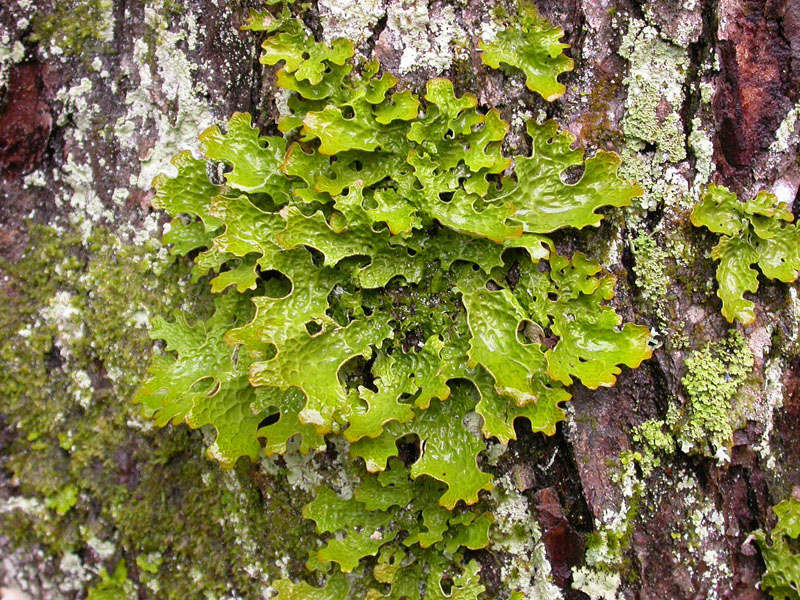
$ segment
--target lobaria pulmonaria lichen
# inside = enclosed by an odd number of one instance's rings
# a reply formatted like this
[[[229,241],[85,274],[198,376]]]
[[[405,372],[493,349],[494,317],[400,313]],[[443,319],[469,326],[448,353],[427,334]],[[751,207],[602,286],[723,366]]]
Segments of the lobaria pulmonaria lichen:
[[[800,501],[795,496],[779,503],[772,509],[777,517],[777,522],[768,535],[761,530],[757,530],[753,535],[757,541],[766,565],[766,570],[761,581],[761,588],[767,591],[774,600],[796,600],[800,595],[800,554],[798,550],[797,542],[800,537]]]
[[[691,221],[697,227],[705,226],[711,231],[722,236],[719,242],[712,250],[711,257],[720,262],[715,273],[719,286],[717,294],[722,301],[722,314],[730,323],[735,319],[747,326],[755,320],[754,303],[744,298],[744,292],[756,292],[758,288],[758,272],[750,267],[756,263],[765,277],[791,283],[797,279],[800,268],[800,230],[786,204],[770,193],[762,191],[746,202],[740,202],[735,194],[723,186],[710,185],[691,214]]]
[[[626,205],[641,191],[617,178],[618,156],[601,150],[589,160],[553,122],[526,124],[532,147],[530,156],[505,157],[501,146],[509,127],[496,110],[482,111],[472,94],[457,96],[450,80],[433,79],[421,100],[373,62],[355,62],[349,41],[316,42],[299,19],[253,12],[246,29],[270,32],[261,61],[284,66],[277,71],[277,84],[290,91],[289,112],[277,125],[284,137],[262,137],[248,114],[234,114],[224,132],[215,126],[201,135],[202,159],[185,152],[174,159],[178,177],[158,176],[154,205],[175,217],[164,239],[176,254],[196,253],[196,276],[210,275],[211,291],[218,294],[214,316],[203,322],[184,314],[154,323],[153,336],[167,342],[135,399],[160,426],[169,422],[217,428],[217,439],[207,453],[229,468],[239,457],[282,454],[290,438],[298,436],[303,453],[325,446],[326,436],[343,435],[355,460],[363,460],[361,486],[347,499],[323,487],[304,511],[331,540],[311,556],[309,568],[325,573],[333,561],[345,572],[366,569],[370,598],[476,598],[481,592],[478,563],[462,561],[463,550],[486,547],[491,516],[475,507],[481,491],[492,489],[493,476],[478,464],[487,439],[515,440],[514,420],[526,417],[534,430],[552,435],[575,379],[590,388],[613,385],[622,365],[636,367],[651,354],[648,328],[625,323],[606,302],[613,297],[615,279],[586,255],[560,256],[546,234],[565,227],[598,226],[601,207]],[[524,50],[526,39],[542,41],[555,64],[571,65],[551,27],[528,8],[514,38]],[[345,598],[352,581],[334,573],[322,589],[285,580],[276,584],[280,598]],[[550,100],[560,95],[559,68],[528,79],[529,85]],[[567,184],[561,176],[572,167],[584,168],[579,181]],[[416,451],[400,453],[397,442],[402,439]],[[469,425],[480,414],[479,431]],[[450,592],[442,591],[447,570]]]

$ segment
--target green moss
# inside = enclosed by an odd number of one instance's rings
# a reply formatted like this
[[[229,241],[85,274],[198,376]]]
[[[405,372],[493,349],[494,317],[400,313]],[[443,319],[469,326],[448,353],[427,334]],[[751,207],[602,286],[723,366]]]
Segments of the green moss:
[[[681,380],[688,396],[678,428],[678,440],[684,452],[695,451],[716,457],[721,461],[728,460],[733,432],[730,415],[732,399],[751,372],[755,360],[740,332],[734,332],[724,340],[706,345],[702,350],[694,352],[686,361],[687,374]]]
[[[109,0],[58,0],[47,6],[37,5],[38,9],[32,20],[32,33],[29,39],[46,47],[55,54],[79,55],[85,60],[89,60],[95,55],[108,49],[108,45],[113,39],[114,20],[113,15],[113,2]]]
[[[621,147],[624,141],[622,133],[616,127],[612,121],[613,111],[612,107],[619,92],[620,85],[619,80],[613,77],[598,74],[598,79],[586,99],[584,108],[581,112],[579,119],[581,139],[598,147]]]
[[[221,595],[235,589],[247,597],[257,597],[268,581],[280,575],[278,560],[308,544],[309,528],[301,525],[286,529],[285,522],[299,522],[299,507],[308,496],[292,491],[281,473],[256,485],[256,467],[243,463],[233,472],[223,472],[201,455],[201,433],[184,429],[175,432],[153,431],[129,402],[136,381],[142,376],[153,346],[147,331],[148,320],[183,306],[202,316],[209,309],[187,284],[189,265],[171,260],[154,245],[128,246],[98,226],[85,245],[80,234],[32,225],[27,253],[19,261],[0,263],[2,277],[0,330],[11,333],[0,342],[0,359],[6,367],[0,375],[0,413],[16,434],[4,449],[4,467],[14,478],[20,492],[0,513],[0,528],[17,546],[44,545],[53,557],[79,555],[90,543],[102,549],[109,571],[122,556],[132,568],[128,578],[145,597],[193,598],[198,588]],[[265,512],[262,488],[271,508]],[[89,582],[73,582],[79,590]]]
[[[132,599],[136,597],[133,591],[133,585],[128,579],[128,572],[124,560],[120,560],[116,565],[112,573],[110,575],[105,568],[101,568],[99,575],[100,581],[88,590],[87,600],[124,600],[128,598]]]
[[[67,484],[54,494],[46,499],[45,504],[47,507],[55,510],[57,514],[63,516],[77,503],[78,488],[73,484]]]

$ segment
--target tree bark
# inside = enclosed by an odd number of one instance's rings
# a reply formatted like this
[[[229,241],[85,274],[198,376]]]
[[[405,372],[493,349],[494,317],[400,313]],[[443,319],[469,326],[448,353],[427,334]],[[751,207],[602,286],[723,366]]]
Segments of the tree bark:
[[[720,313],[710,249],[715,237],[691,226],[688,215],[708,182],[720,183],[747,199],[762,189],[773,192],[800,216],[797,118],[800,112],[800,0],[704,0],[679,4],[663,0],[536,0],[538,11],[563,30],[577,67],[562,78],[567,94],[550,105],[526,90],[518,74],[490,70],[480,62],[478,40],[503,2],[418,0],[316,0],[302,17],[319,39],[349,36],[364,56],[376,59],[417,92],[430,77],[451,77],[460,93],[471,91],[485,107],[496,106],[511,125],[510,147],[525,148],[524,120],[543,112],[568,128],[588,151],[614,150],[623,157],[622,174],[641,183],[645,193],[630,210],[610,211],[599,230],[556,235],[558,247],[590,253],[619,278],[615,306],[626,319],[651,326],[660,345],[641,369],[624,371],[615,387],[593,391],[576,386],[566,420],[550,438],[523,428],[495,468],[509,475],[541,534],[550,580],[566,598],[762,598],[764,563],[749,533],[774,523],[770,508],[800,486],[800,363],[798,286],[761,279],[753,325],[729,325]],[[143,598],[199,597],[202,593],[259,598],[282,573],[299,574],[315,535],[299,513],[320,475],[309,462],[278,473],[265,461],[226,472],[203,457],[203,432],[179,427],[153,430],[129,401],[151,358],[147,321],[190,302],[201,315],[209,303],[188,280],[186,265],[171,265],[156,241],[165,217],[150,208],[152,178],[205,129],[236,111],[250,111],[266,133],[274,126],[283,97],[275,84],[274,69],[257,63],[260,36],[241,29],[250,7],[239,1],[148,2],[77,0],[70,3],[8,2],[0,11],[0,271],[3,302],[0,389],[0,535],[0,582],[33,598],[80,598],[122,559],[128,567],[128,595]],[[727,457],[681,443],[648,472],[624,458],[643,447],[633,432],[640,424],[690,410],[687,360],[730,339],[738,330],[755,364],[726,406],[734,431]],[[478,552],[488,590],[500,590],[503,555]],[[610,568],[592,563],[592,550],[611,535],[618,543]],[[585,581],[606,583],[604,593]]]

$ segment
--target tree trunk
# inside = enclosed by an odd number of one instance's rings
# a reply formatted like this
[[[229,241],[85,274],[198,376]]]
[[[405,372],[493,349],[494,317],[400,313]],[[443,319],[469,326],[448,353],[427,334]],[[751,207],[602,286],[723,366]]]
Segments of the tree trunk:
[[[800,114],[800,0],[701,0],[697,2],[535,1],[540,13],[564,30],[576,68],[560,78],[568,92],[551,104],[526,90],[518,73],[489,70],[481,61],[477,41],[491,22],[495,3],[472,0],[315,0],[303,19],[319,39],[346,38],[417,92],[430,77],[448,77],[511,123],[510,145],[524,148],[524,120],[543,112],[568,128],[588,151],[613,150],[623,156],[622,176],[638,181],[645,191],[630,209],[609,211],[600,229],[556,236],[560,247],[593,255],[619,278],[614,306],[627,320],[651,326],[659,346],[639,370],[624,369],[615,387],[592,391],[578,386],[555,436],[545,437],[523,426],[495,467],[527,507],[535,538],[517,553],[476,551],[489,594],[501,589],[509,564],[526,564],[533,581],[548,581],[565,598],[760,598],[764,561],[748,534],[775,522],[770,508],[800,486],[800,362],[798,285],[761,279],[753,325],[729,325],[721,314],[710,250],[717,238],[689,223],[690,211],[709,182],[726,185],[743,199],[768,189],[800,214],[797,118]],[[151,360],[148,322],[183,305],[207,315],[206,286],[189,282],[188,265],[171,260],[158,241],[165,216],[150,208],[152,180],[179,151],[195,147],[198,133],[238,111],[250,111],[270,134],[285,98],[275,84],[275,69],[258,64],[259,34],[240,30],[249,12],[246,3],[214,0],[131,2],[120,0],[74,0],[67,2],[7,2],[0,10],[0,264],[3,307],[0,316],[0,583],[35,598],[83,598],[124,560],[129,575],[117,577],[128,596],[142,598],[263,597],[281,575],[298,576],[317,535],[299,512],[322,477],[313,460],[246,462],[227,472],[204,457],[206,431],[179,426],[156,430],[129,401]],[[711,387],[712,411],[733,429],[729,447],[715,447],[685,433],[688,419],[702,410],[690,388],[694,381]],[[724,398],[716,393],[737,366],[733,351],[752,356],[753,365]],[[641,425],[647,421],[663,425],[664,438],[646,440]]]

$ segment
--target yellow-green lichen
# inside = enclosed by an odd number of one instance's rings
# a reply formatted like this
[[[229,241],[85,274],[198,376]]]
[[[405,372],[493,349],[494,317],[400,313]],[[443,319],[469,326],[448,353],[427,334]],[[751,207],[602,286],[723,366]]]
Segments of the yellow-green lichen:
[[[743,336],[738,332],[733,332],[725,340],[708,344],[702,349],[693,353],[686,361],[686,374],[681,381],[688,397],[677,428],[677,438],[683,452],[693,451],[715,456],[720,462],[729,460],[732,442],[731,401],[739,389],[749,376],[753,368],[754,358]]]
[[[575,379],[592,389],[613,385],[623,366],[635,367],[651,355],[649,328],[623,323],[610,304],[616,279],[585,255],[559,256],[547,235],[563,227],[599,226],[603,206],[627,206],[640,189],[615,177],[620,158],[602,150],[586,161],[571,136],[551,122],[527,122],[531,153],[513,158],[502,155],[508,126],[494,109],[483,114],[474,95],[458,95],[451,80],[432,79],[422,99],[407,90],[392,91],[399,81],[374,62],[355,61],[352,40],[316,41],[302,20],[253,12],[246,29],[268,31],[261,63],[283,65],[276,75],[278,85],[292,92],[277,127],[284,136],[262,136],[250,114],[234,113],[224,130],[214,125],[200,136],[202,160],[184,151],[173,159],[178,177],[157,176],[154,204],[174,217],[166,241],[177,255],[197,251],[195,274],[215,273],[210,290],[217,295],[215,315],[205,320],[185,311],[170,320],[154,320],[153,337],[164,340],[166,353],[157,357],[135,399],[159,425],[184,421],[192,428],[210,424],[217,430],[207,454],[231,468],[241,456],[284,455],[293,436],[302,454],[345,436],[347,454],[359,461],[358,485],[342,491],[320,486],[302,514],[315,522],[327,544],[311,552],[311,571],[338,563],[322,588],[290,576],[275,584],[280,598],[345,595],[350,586],[372,587],[369,572],[393,596],[406,596],[405,582],[427,579],[426,598],[438,595],[446,568],[463,598],[475,598],[484,589],[476,577],[479,566],[463,553],[487,546],[491,518],[482,507],[495,476],[482,467],[481,454],[492,437],[504,444],[515,438],[514,419],[527,418],[533,430],[552,434]],[[523,31],[516,31],[520,53],[503,62],[516,65],[530,53],[557,66],[528,79],[529,86],[551,100],[561,88],[554,78],[572,62],[562,56],[561,33],[528,10]],[[584,168],[576,183],[565,183],[562,173],[572,167]],[[491,182],[513,164],[515,177],[498,186]],[[210,177],[211,165],[230,166],[222,178]],[[551,349],[542,343],[546,328],[558,339]],[[415,458],[399,461],[409,444]],[[401,565],[389,574],[392,557]],[[541,32],[547,47],[536,46]],[[360,574],[345,580],[339,572]]]
[[[101,568],[99,575],[100,580],[88,590],[86,600],[132,600],[138,597],[132,582],[128,580],[128,572],[124,560],[120,560],[114,568],[113,572],[110,575],[105,568]]]
[[[674,453],[676,449],[676,442],[667,425],[663,420],[652,419],[645,422],[634,429],[632,436],[633,441],[641,445],[643,449],[642,453],[637,453],[636,459],[640,466],[643,476],[647,477],[652,473],[653,469],[661,465],[662,456],[668,456]]]
[[[45,505],[49,508],[54,509],[57,514],[63,516],[77,503],[78,489],[74,484],[67,484],[45,500]]]
[[[701,201],[692,210],[691,221],[697,227],[704,227],[721,236],[719,242],[711,251],[711,257],[719,262],[716,272],[716,278],[719,284],[717,294],[722,301],[722,314],[730,323],[735,319],[745,325],[751,325],[755,320],[755,303],[744,297],[745,292],[755,293],[759,289],[758,272],[751,266],[756,264],[765,277],[788,283],[796,280],[800,269],[800,231],[789,208],[789,204],[773,194],[762,191],[746,202],[740,202],[735,194],[723,186],[712,185],[702,194]]]
[[[626,216],[628,224],[634,232],[642,229],[644,215],[659,208],[668,210],[665,215],[671,220],[679,218],[674,209],[682,209],[690,192],[690,186],[681,164],[687,157],[687,142],[681,115],[686,96],[685,84],[689,65],[688,51],[663,39],[654,27],[635,17],[631,16],[618,53],[629,62],[629,71],[623,82],[627,85],[626,105],[622,125],[625,142],[621,152],[623,160],[620,175],[637,181],[645,191]],[[681,237],[670,231],[666,233],[672,255],[685,255],[687,248]]]

